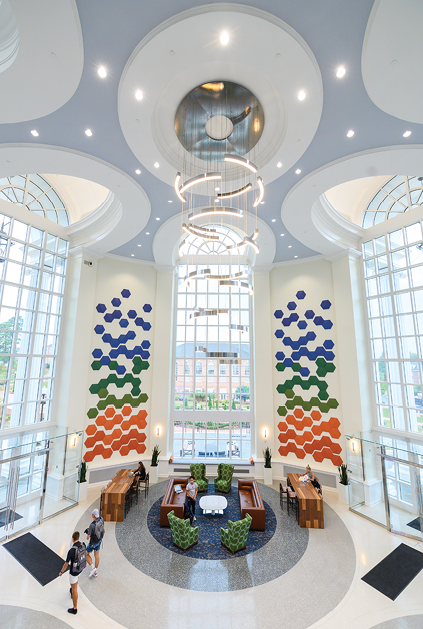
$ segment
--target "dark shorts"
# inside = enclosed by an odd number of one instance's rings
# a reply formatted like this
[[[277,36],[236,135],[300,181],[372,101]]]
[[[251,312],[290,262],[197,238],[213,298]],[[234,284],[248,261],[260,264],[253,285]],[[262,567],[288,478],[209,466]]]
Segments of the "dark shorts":
[[[94,544],[89,543],[86,549],[86,553],[90,553],[94,551],[99,551],[102,541],[101,539],[100,541]]]

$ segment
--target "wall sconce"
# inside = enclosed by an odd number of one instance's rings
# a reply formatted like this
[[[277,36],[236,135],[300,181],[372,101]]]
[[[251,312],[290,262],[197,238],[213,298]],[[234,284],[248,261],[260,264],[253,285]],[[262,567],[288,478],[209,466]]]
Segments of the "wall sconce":
[[[160,436],[161,430],[159,426],[156,428],[156,436]]]
[[[352,439],[351,442],[351,448],[352,452],[356,453],[358,450],[358,444],[356,440],[354,439]]]
[[[70,440],[70,445],[71,447],[75,447],[77,443],[77,435],[73,435]]]
[[[265,428],[264,427],[263,434],[264,439],[267,439],[268,435],[268,430],[269,429]]]

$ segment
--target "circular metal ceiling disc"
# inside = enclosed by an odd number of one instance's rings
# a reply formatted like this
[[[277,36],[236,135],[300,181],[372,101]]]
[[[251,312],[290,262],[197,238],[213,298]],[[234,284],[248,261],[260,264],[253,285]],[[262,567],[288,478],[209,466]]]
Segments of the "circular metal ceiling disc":
[[[232,153],[242,156],[248,154],[257,143],[262,135],[264,126],[264,113],[261,105],[253,93],[241,85],[228,81],[215,81],[200,85],[187,94],[178,106],[175,117],[175,132],[180,142],[185,149],[194,156],[207,162],[223,162],[224,153]]]

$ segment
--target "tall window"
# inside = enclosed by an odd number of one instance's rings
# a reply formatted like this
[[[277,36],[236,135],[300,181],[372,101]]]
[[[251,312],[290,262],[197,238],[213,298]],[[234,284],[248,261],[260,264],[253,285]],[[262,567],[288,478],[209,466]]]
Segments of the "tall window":
[[[250,319],[251,297],[244,287],[221,285],[218,279],[193,279],[186,283],[182,279],[192,272],[210,269],[211,276],[227,275],[250,271],[245,264],[234,264],[229,260],[224,264],[180,264],[178,271],[178,286],[176,307],[175,380],[173,411],[174,443],[174,456],[193,458],[248,458],[251,454],[251,425],[252,409],[250,383]],[[187,236],[185,247],[193,255],[210,255],[223,256],[218,243],[197,245],[196,237]],[[242,239],[235,231],[219,225],[228,247]],[[213,315],[212,310],[225,310]]]
[[[0,214],[0,430],[46,421],[50,419],[59,332],[60,328],[68,249],[67,241],[8,216]]]
[[[69,220],[68,213],[63,202],[57,193],[52,187],[44,178],[37,174],[31,175],[18,175],[11,177],[0,178],[0,199],[24,207],[28,210],[40,216],[59,224],[63,226],[69,226]]]
[[[423,255],[422,226],[420,221],[367,241],[363,245],[363,250],[367,303],[372,351],[372,360],[376,397],[378,425],[407,432],[423,434],[423,411],[422,388],[423,364]]]
[[[362,227],[367,228],[381,223],[389,219],[402,214],[410,209],[423,205],[423,177],[409,176],[401,176],[397,175],[386,182],[373,198],[363,214],[362,221]]]

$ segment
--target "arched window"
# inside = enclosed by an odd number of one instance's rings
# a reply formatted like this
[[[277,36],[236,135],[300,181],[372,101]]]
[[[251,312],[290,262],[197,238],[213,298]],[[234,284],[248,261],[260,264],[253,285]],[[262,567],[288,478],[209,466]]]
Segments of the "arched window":
[[[30,175],[17,175],[0,179],[0,199],[24,207],[28,210],[36,214],[63,226],[68,226],[70,221],[67,210],[63,202],[56,191],[53,188],[44,178],[37,174]]]
[[[362,227],[367,228],[404,213],[410,209],[423,205],[423,177],[411,176],[401,176],[397,175],[386,182],[369,203],[363,214],[362,221]]]

